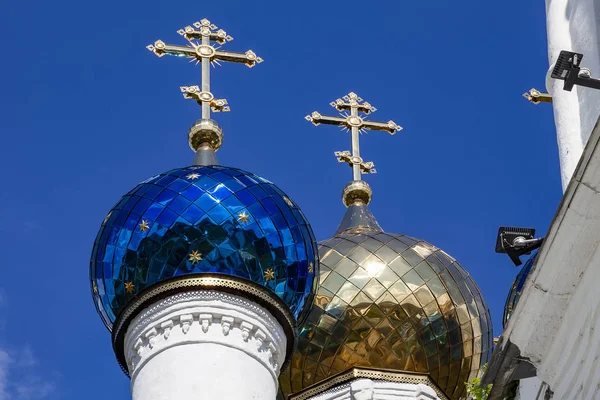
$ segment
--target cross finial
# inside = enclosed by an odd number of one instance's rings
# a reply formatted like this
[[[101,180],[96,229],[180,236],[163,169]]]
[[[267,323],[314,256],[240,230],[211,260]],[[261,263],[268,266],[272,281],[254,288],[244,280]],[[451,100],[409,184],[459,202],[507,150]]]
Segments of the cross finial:
[[[359,133],[364,133],[368,130],[377,130],[387,132],[392,135],[401,130],[401,127],[391,120],[386,123],[367,121],[367,116],[376,111],[375,107],[365,101],[354,92],[350,92],[349,94],[335,100],[329,104],[340,112],[341,117],[327,116],[322,115],[316,111],[304,118],[316,126],[323,124],[336,125],[351,131],[352,145],[352,151],[343,151],[335,152],[338,161],[348,163],[353,168],[353,181],[344,190],[344,202],[347,206],[355,202],[357,195],[360,201],[368,204],[371,197],[371,191],[367,184],[360,179],[363,173],[376,173],[373,162],[364,162],[360,155]]]
[[[220,46],[214,47],[213,42],[222,45],[234,39],[224,31],[206,19],[203,19],[176,31],[189,42],[184,46],[167,44],[160,40],[146,47],[159,57],[169,55],[188,58],[201,64],[201,85],[181,86],[180,89],[183,94],[184,98],[196,100],[202,107],[202,118],[193,125],[189,133],[189,142],[192,149],[198,153],[210,148],[214,152],[219,148],[222,142],[222,131],[219,125],[210,116],[211,111],[216,112],[229,112],[230,108],[226,99],[215,99],[210,87],[210,65],[221,65],[220,62],[230,62],[244,64],[251,67],[264,61],[251,50],[241,53],[220,50]],[[202,157],[197,156],[196,161],[202,164]],[[213,155],[212,159],[216,160]]]

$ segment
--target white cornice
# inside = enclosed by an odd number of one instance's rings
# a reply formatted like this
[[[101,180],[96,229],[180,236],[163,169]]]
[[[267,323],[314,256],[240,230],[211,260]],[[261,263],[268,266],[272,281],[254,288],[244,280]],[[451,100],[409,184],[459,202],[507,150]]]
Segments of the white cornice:
[[[133,382],[138,372],[156,355],[171,348],[188,344],[209,343],[218,344],[241,351],[261,363],[271,374],[276,385],[281,366],[284,361],[287,340],[282,327],[273,316],[257,304],[242,297],[221,292],[205,290],[179,293],[158,301],[142,311],[133,319],[126,333],[124,350],[130,375]]]

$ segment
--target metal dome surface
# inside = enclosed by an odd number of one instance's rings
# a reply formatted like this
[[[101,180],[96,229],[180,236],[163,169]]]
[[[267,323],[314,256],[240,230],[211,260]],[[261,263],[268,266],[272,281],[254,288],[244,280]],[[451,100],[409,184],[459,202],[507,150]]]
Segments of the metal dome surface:
[[[411,371],[428,373],[450,398],[457,399],[465,395],[464,383],[476,376],[491,356],[493,344],[493,332],[489,310],[476,284],[467,272],[448,254],[424,241],[406,236],[384,233],[366,206],[354,206],[348,209],[344,221],[353,220],[353,224],[341,225],[336,236],[320,243],[320,284],[313,307],[299,333],[298,346],[289,366],[280,376],[281,389],[286,396],[353,367],[365,367]]]

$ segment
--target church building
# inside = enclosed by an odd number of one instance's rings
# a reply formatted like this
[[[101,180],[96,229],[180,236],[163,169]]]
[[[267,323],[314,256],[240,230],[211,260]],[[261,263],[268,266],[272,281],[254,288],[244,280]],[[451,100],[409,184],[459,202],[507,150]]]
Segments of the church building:
[[[455,400],[467,398],[465,383],[482,374],[482,367],[490,360],[493,348],[493,331],[489,309],[472,277],[451,255],[424,240],[383,230],[386,221],[377,219],[368,208],[375,195],[362,175],[375,172],[374,164],[361,159],[359,138],[364,129],[395,135],[402,128],[392,121],[376,122],[365,118],[377,109],[352,92],[330,103],[340,116],[327,116],[315,111],[305,118],[314,125],[334,125],[345,128],[351,135],[351,150],[335,152],[338,162],[351,166],[352,176],[341,192],[346,212],[338,227],[331,226],[332,237],[317,241],[310,224],[294,200],[267,179],[247,171],[218,164],[216,154],[223,142],[223,131],[210,113],[230,111],[226,99],[216,98],[210,85],[210,63],[229,62],[254,67],[263,61],[254,51],[235,52],[219,48],[233,38],[206,19],[179,30],[183,46],[157,41],[147,48],[158,57],[168,55],[199,61],[203,75],[200,84],[180,87],[184,97],[198,102],[203,116],[191,125],[187,140],[195,155],[190,166],[170,170],[143,181],[126,193],[106,215],[93,246],[90,273],[91,292],[99,315],[111,333],[116,360],[130,380],[133,400],[251,399],[256,400],[426,399]]]

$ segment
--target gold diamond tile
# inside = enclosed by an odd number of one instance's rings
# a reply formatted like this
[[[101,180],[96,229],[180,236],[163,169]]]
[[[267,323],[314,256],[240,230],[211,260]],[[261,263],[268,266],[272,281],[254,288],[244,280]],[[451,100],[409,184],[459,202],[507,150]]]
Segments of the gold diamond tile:
[[[390,269],[391,269],[400,277],[401,277],[413,269],[413,266],[401,256],[397,256],[389,265]]]
[[[359,264],[363,263],[365,259],[371,255],[372,253],[360,246],[357,246],[349,253],[347,257],[358,264]]]
[[[368,283],[371,278],[366,270],[361,267],[360,267],[350,276],[349,281],[351,282],[356,286],[361,289]]]
[[[408,287],[402,280],[398,280],[388,289],[390,293],[391,294],[392,294],[397,301],[400,302],[407,296],[413,292],[408,288]]]
[[[408,287],[413,291],[417,289],[422,285],[425,284],[423,280],[418,274],[415,270],[412,270],[407,273],[401,277],[401,278]]]
[[[361,291],[349,281],[347,281],[347,282],[343,284],[338,293],[337,296],[341,298],[344,302],[349,303],[353,300],[356,295]]]
[[[350,277],[358,267],[358,266],[355,262],[348,258],[344,258],[336,265],[335,270],[335,272],[339,274],[346,279]]]
[[[389,268],[383,268],[375,277],[386,289],[393,285],[393,284],[399,280],[399,276],[393,271]]]
[[[346,279],[342,277],[342,276],[335,272],[333,272],[323,281],[322,286],[326,289],[333,293],[336,293],[346,281]]]
[[[424,285],[420,287],[414,292],[417,299],[421,305],[422,306],[426,305],[430,303],[434,300],[434,297],[431,292],[427,287],[428,286]]]
[[[379,283],[376,279],[371,279],[363,289],[362,289],[364,293],[365,293],[374,301],[378,299],[385,290],[385,287]]]

